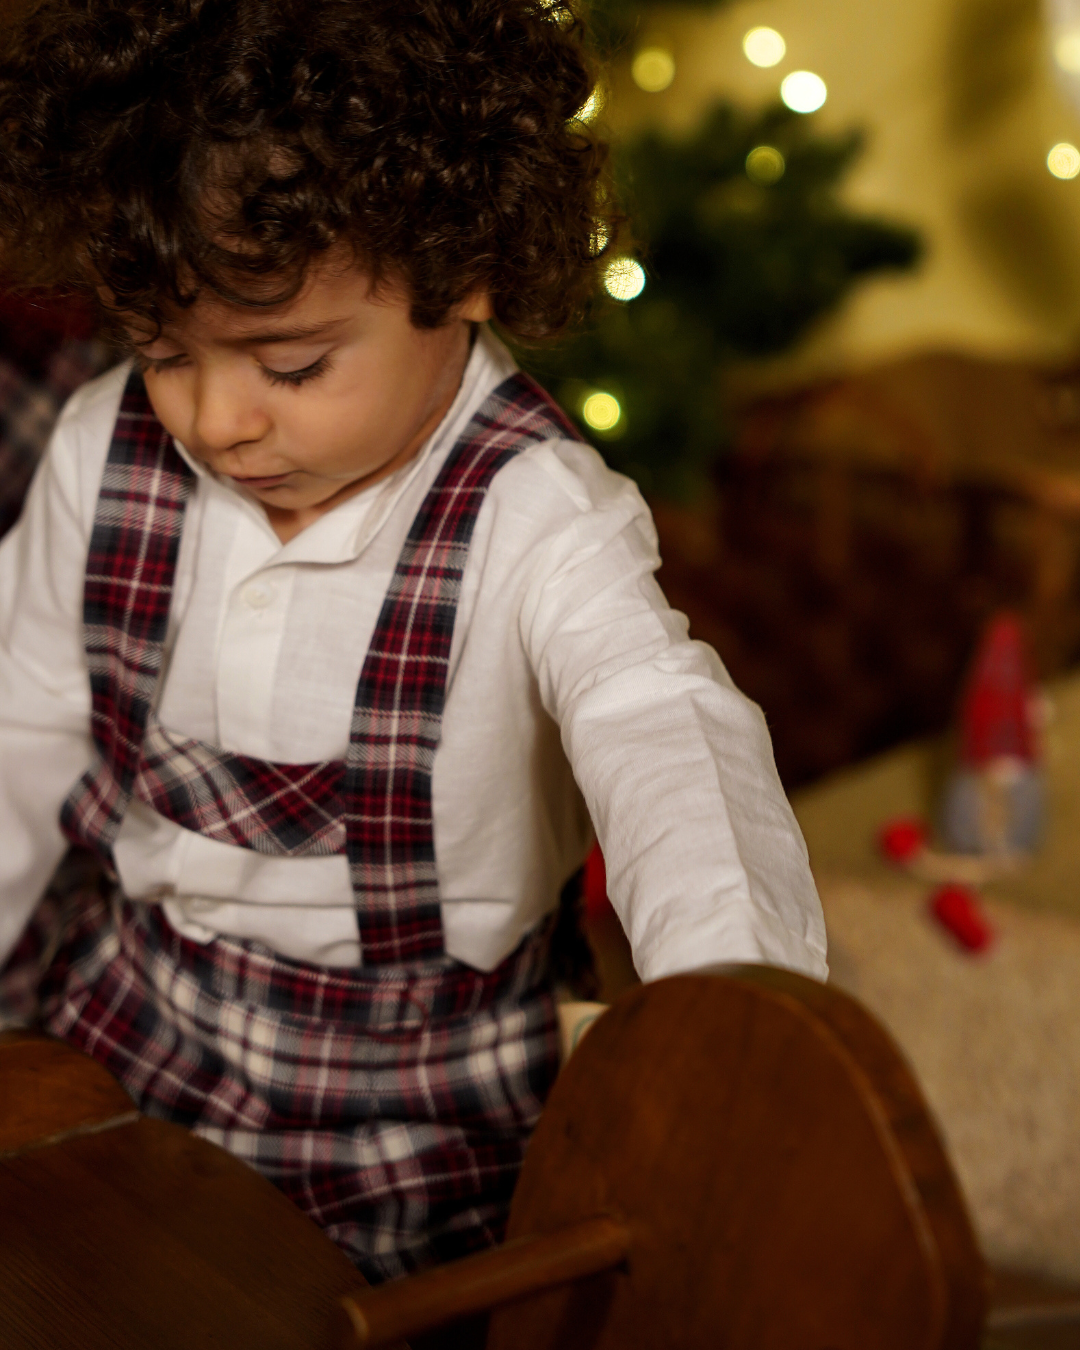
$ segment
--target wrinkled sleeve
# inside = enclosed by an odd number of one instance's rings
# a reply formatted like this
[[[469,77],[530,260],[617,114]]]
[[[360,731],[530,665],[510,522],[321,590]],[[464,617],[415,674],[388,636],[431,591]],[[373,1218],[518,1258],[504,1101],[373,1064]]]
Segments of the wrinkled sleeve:
[[[646,981],[720,962],[755,962],[784,966],[823,980],[827,974],[824,922],[804,843],[776,773],[770,739],[761,710],[735,688],[713,649],[688,638],[686,618],[669,607],[653,575],[659,563],[651,517],[636,491],[628,484],[601,506],[581,511],[538,557],[522,611],[522,632],[546,710],[560,726],[563,745],[591,814],[607,865],[610,897],[630,940],[638,972]]]
[[[89,528],[85,506],[80,500],[80,484],[87,466],[81,460],[78,428],[69,403],[69,414],[61,419],[30,488],[21,519],[0,544],[0,890],[0,965],[8,958],[66,846],[58,824],[59,809],[71,786],[90,764],[89,691],[82,645],[81,601]]]

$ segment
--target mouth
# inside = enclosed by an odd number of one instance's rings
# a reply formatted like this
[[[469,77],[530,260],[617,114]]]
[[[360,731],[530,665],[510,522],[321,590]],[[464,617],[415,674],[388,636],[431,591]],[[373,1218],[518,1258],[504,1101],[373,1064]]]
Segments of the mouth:
[[[232,481],[249,490],[259,490],[271,488],[285,484],[290,477],[289,473],[265,477],[244,477],[229,475]]]

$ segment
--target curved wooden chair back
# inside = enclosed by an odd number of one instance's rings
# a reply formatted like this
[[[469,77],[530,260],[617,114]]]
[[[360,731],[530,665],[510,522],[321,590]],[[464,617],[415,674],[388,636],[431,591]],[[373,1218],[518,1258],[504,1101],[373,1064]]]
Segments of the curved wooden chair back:
[[[976,1350],[983,1318],[985,1276],[959,1189],[914,1079],[889,1037],[854,999],[793,974],[755,966],[667,979],[629,992],[595,1023],[559,1077],[533,1140],[515,1193],[506,1247],[349,1299],[343,1347],[386,1344],[432,1325],[438,1317],[493,1306],[487,1350],[653,1350],[660,1345],[705,1350]]]

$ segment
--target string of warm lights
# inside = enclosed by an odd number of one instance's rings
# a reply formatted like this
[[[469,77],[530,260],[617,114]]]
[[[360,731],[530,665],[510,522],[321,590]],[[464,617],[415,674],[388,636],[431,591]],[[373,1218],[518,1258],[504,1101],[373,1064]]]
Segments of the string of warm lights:
[[[650,270],[630,254],[604,251],[608,238],[599,226],[593,241],[606,302],[597,308],[595,329],[537,372],[553,380],[560,401],[613,461],[644,483],[675,483],[714,448],[722,433],[713,414],[700,410],[697,391],[732,353],[760,354],[782,349],[805,329],[814,314],[828,310],[864,270],[862,258],[872,255],[876,269],[910,266],[919,250],[911,231],[843,214],[832,234],[816,203],[833,193],[835,181],[856,149],[856,138],[822,135],[803,116],[821,109],[830,95],[821,74],[799,67],[799,50],[774,28],[761,25],[739,30],[742,55],[775,91],[756,114],[724,102],[715,104],[691,143],[667,144],[659,131],[641,135],[624,167],[639,186],[663,188],[664,209],[655,203],[651,228],[642,230],[650,251]],[[627,66],[613,65],[607,92],[610,98],[626,76],[647,96],[660,96],[677,84],[681,56],[654,31],[628,52]],[[770,277],[825,250],[844,269],[837,285],[819,283],[816,272],[779,297]],[[656,161],[673,154],[684,161],[686,188],[676,188],[656,171]],[[701,250],[707,277],[700,285],[682,262],[684,253]],[[604,95],[599,89],[575,116],[582,123],[600,113]],[[761,240],[746,234],[747,213],[761,219]],[[746,294],[728,283],[728,273],[746,273]],[[684,456],[675,470],[666,457],[674,444]],[[680,379],[687,361],[695,373],[694,382]],[[820,161],[812,151],[819,143],[830,150]],[[648,214],[648,192],[637,206]],[[858,236],[858,248],[849,241],[848,229]]]
[[[676,70],[674,55],[669,49],[658,45],[649,45],[638,50],[631,63],[631,77],[638,87],[647,93],[659,93],[669,88],[674,81]],[[824,105],[828,90],[823,79],[815,73],[807,70],[795,70],[786,75],[780,85],[780,96],[785,105],[795,112],[806,114],[816,111]],[[742,45],[745,56],[753,64],[761,68],[777,67],[787,53],[787,45],[782,35],[771,27],[757,26],[744,33]],[[775,181],[779,174],[771,178],[760,176],[756,181]],[[773,170],[765,169],[765,176]]]
[[[583,400],[581,407],[582,417],[589,427],[596,431],[609,433],[615,430],[621,420],[622,410],[618,401],[612,394],[602,391],[595,391],[587,395]]]
[[[673,54],[665,48],[657,46],[649,46],[638,51],[632,60],[631,71],[632,80],[643,90],[652,93],[662,92],[672,84],[675,74],[675,64]]]
[[[1047,156],[1047,167],[1052,175],[1057,178],[1066,180],[1075,178],[1080,172],[1080,150],[1069,142],[1062,142],[1053,146]]]
[[[775,147],[768,145],[761,145],[752,149],[746,157],[745,166],[747,176],[754,182],[764,186],[769,186],[779,181],[786,169],[786,163],[783,154]]]
[[[786,55],[786,43],[781,34],[770,27],[759,26],[749,30],[744,36],[742,45],[745,56],[754,65],[763,68],[775,67]]]
[[[673,84],[676,72],[674,54],[665,47],[654,44],[640,48],[633,57],[630,74],[635,84],[646,93],[662,93]],[[828,91],[825,81],[815,72],[800,69],[791,71],[783,77],[779,90],[781,100],[793,112],[809,114],[820,109],[827,101]],[[779,65],[788,54],[787,44],[781,33],[771,27],[759,25],[744,32],[741,48],[747,60],[759,68],[770,69]],[[1080,76],[1080,24],[1071,22],[1056,33],[1053,42],[1054,60],[1063,77],[1075,84]],[[746,172],[751,181],[767,186],[777,182],[786,170],[783,155],[773,146],[760,146],[752,150],[746,159]],[[1070,142],[1063,141],[1053,145],[1046,157],[1047,170],[1058,179],[1069,180],[1080,177],[1080,150]],[[599,110],[603,100],[595,95],[578,115],[581,120],[588,120]]]
[[[604,288],[613,299],[625,302],[636,298],[644,289],[646,277],[640,262],[628,257],[619,257],[609,263],[605,271],[603,280]]]
[[[621,430],[623,412],[618,399],[608,391],[588,389],[580,400],[580,412],[583,419],[592,430],[607,435],[617,435]],[[613,259],[607,266],[603,275],[603,286],[611,298],[624,303],[634,299],[642,293],[646,283],[646,274],[640,263],[632,258],[624,256]]]
[[[1080,103],[1080,14],[1073,0],[1047,0],[1045,7],[1050,34],[1052,54],[1064,92],[1076,106]],[[1072,142],[1060,141],[1049,149],[1045,161],[1048,171],[1058,180],[1071,180],[1080,176],[1080,151]]]
[[[654,43],[640,48],[633,56],[629,73],[635,84],[645,93],[660,93],[672,86],[676,73],[675,55],[666,47]],[[827,88],[820,76],[808,70],[794,70],[785,75],[779,87],[780,98],[791,111],[808,114],[822,107],[827,99]],[[618,399],[607,391],[593,390],[584,392],[579,404],[581,417],[591,429],[606,435],[617,434],[622,428],[623,413]],[[603,277],[604,289],[613,300],[626,303],[640,295],[646,285],[646,275],[640,263],[630,257],[618,257],[608,264]],[[756,26],[743,34],[742,49],[747,60],[759,68],[773,68],[781,63],[787,54],[787,45],[782,35],[770,26]],[[781,179],[786,169],[785,157],[780,150],[770,145],[758,145],[746,156],[745,171],[751,181],[762,186],[771,186]],[[580,121],[590,120],[602,108],[602,97],[597,91],[577,115]]]

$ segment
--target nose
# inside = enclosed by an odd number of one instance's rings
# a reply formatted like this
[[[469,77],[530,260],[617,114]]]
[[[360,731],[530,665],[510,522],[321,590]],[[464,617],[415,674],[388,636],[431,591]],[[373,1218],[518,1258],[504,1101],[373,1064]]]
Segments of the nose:
[[[217,369],[205,368],[199,372],[195,390],[192,431],[195,445],[215,461],[215,468],[227,472],[230,465],[224,461],[226,457],[261,441],[270,429],[270,419],[262,404],[258,390],[252,387],[242,373],[225,367]]]

